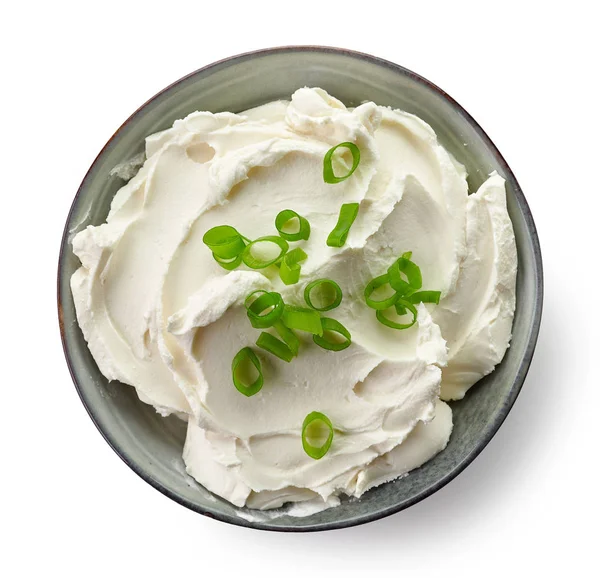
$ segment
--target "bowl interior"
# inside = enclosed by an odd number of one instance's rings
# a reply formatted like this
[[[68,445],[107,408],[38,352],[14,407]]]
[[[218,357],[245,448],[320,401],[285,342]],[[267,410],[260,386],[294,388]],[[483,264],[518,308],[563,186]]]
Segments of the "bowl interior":
[[[139,474],[158,489],[196,511],[236,524],[270,529],[309,530],[342,527],[378,518],[413,504],[449,481],[479,453],[500,425],[514,401],[527,372],[539,326],[542,286],[541,259],[534,224],[517,182],[499,153],[472,119],[446,95],[413,73],[387,62],[372,57],[341,50],[318,48],[288,48],[243,55],[205,68],[172,85],[136,112],[107,144],[84,179],[66,225],[59,268],[59,309],[65,350],[78,391],[93,420],[113,448]],[[98,370],[79,329],[68,281],[80,263],[71,253],[70,241],[75,233],[90,224],[99,225],[106,218],[112,197],[124,182],[109,173],[114,166],[142,151],[145,136],[168,127],[176,120],[195,110],[236,112],[280,98],[288,98],[300,86],[320,86],[351,107],[367,100],[412,112],[428,122],[437,133],[440,141],[468,170],[470,191],[475,190],[494,169],[507,180],[508,206],[515,232],[519,259],[517,286],[517,308],[514,322],[512,343],[501,365],[468,393],[463,401],[452,404],[455,426],[447,449],[404,478],[369,491],[359,500],[347,500],[340,506],[302,519],[285,516],[250,523],[238,515],[238,509],[206,491],[186,475],[181,455],[186,426],[176,418],[162,419],[151,407],[139,401],[133,389],[116,382],[108,383]]]

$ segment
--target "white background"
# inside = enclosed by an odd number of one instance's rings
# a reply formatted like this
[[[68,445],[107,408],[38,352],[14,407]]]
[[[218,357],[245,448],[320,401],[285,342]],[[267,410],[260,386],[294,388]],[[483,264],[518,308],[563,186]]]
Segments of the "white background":
[[[513,576],[597,575],[599,492],[598,373],[592,371],[592,354],[599,354],[599,226],[600,116],[598,20],[592,12],[593,2],[412,2],[349,1],[206,2],[205,1],[6,2],[1,9],[1,234],[2,371],[0,537],[0,574],[4,576],[221,576],[227,571],[239,577],[354,576]],[[422,503],[389,518],[357,528],[309,535],[264,533],[222,524],[182,508],[144,483],[114,454],[91,423],[70,381],[60,344],[55,301],[55,274],[63,224],[80,181],[101,147],[132,111],[167,84],[212,61],[249,50],[287,44],[323,44],[359,50],[392,60],[427,77],[457,99],[483,126],[511,165],[528,199],[539,230],[544,259],[546,290],[543,321],[536,354],[522,393],[504,425],[480,457],[452,483]]]

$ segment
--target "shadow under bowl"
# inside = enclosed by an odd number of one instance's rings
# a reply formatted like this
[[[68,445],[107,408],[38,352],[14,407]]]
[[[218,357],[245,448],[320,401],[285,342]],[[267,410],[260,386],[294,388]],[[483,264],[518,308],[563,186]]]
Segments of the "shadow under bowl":
[[[342,528],[378,519],[407,508],[441,488],[463,470],[485,447],[505,419],[524,382],[536,344],[542,309],[543,279],[541,253],[533,219],[518,182],[496,147],[469,114],[438,87],[400,66],[372,56],[346,50],[321,47],[286,47],[253,52],[229,58],[198,70],[163,90],[134,113],[106,144],[85,176],[68,216],[60,252],[58,272],[58,299],[59,319],[65,354],[76,388],[90,416],[111,447],[144,480],[179,503],[202,514],[237,525],[269,530],[304,531]],[[287,98],[302,86],[319,86],[351,107],[369,100],[416,114],[434,128],[442,145],[467,168],[470,191],[476,190],[494,169],[506,180],[508,208],[514,228],[519,260],[517,283],[517,304],[511,346],[501,364],[468,393],[464,400],[452,404],[455,426],[447,449],[408,476],[368,491],[360,500],[345,500],[340,506],[301,519],[287,516],[250,522],[238,515],[239,509],[202,488],[187,475],[181,457],[186,425],[175,417],[161,418],[152,407],[140,402],[132,388],[116,382],[108,383],[96,366],[77,323],[68,280],[80,264],[72,252],[70,242],[74,234],[88,225],[104,223],[114,194],[124,183],[110,172],[113,167],[143,151],[144,137],[173,125],[173,121],[197,110],[238,112],[276,99]]]

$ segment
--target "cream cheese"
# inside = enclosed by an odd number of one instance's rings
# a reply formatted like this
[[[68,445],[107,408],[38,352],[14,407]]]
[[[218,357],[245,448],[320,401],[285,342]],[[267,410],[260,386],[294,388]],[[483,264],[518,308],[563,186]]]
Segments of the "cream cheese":
[[[115,194],[106,223],[80,231],[73,240],[73,250],[83,264],[71,280],[79,324],[100,371],[108,378],[134,386],[139,397],[163,415],[175,413],[189,422],[183,455],[188,473],[208,489],[236,505],[265,510],[298,501],[297,516],[337,504],[341,494],[359,497],[368,489],[404,475],[446,447],[452,428],[451,409],[443,400],[458,399],[502,359],[510,340],[515,303],[516,249],[502,178],[494,172],[476,193],[468,195],[465,171],[438,142],[432,128],[413,115],[367,103],[351,110],[319,88],[302,88],[288,102],[277,101],[240,114],[196,112],[146,140],[146,161],[134,177]],[[242,301],[255,289],[277,290],[287,303],[303,305],[303,286],[322,276],[336,280],[344,293],[341,306],[327,314],[343,323],[352,334],[352,346],[340,352],[324,351],[302,335],[301,354],[288,364],[258,350],[266,382],[257,396],[245,397],[231,383],[231,360],[242,347],[253,345],[259,333],[248,322]],[[298,244],[308,253],[298,285],[283,286],[274,268],[258,272],[242,267],[230,272],[221,269],[201,240],[206,230],[227,223],[251,238],[275,234],[274,219],[279,211],[292,208],[311,223],[311,238]],[[409,249],[422,271],[425,289],[442,290],[440,305],[418,305],[418,324],[398,332],[379,323],[362,298],[365,285]],[[301,428],[304,417],[315,409],[328,415],[337,430],[329,453],[315,461],[302,450]],[[323,156],[333,145],[352,140],[361,150],[361,163],[351,178],[333,186],[322,181]],[[325,240],[335,224],[342,203],[360,202],[360,211],[343,248],[328,248]]]

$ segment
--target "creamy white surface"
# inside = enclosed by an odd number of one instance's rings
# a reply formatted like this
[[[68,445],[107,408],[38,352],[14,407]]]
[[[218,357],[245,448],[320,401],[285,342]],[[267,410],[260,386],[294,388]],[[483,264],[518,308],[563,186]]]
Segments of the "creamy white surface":
[[[320,89],[297,90],[290,102],[274,102],[242,114],[196,112],[174,123],[173,128],[146,139],[146,163],[115,196],[106,224],[79,232],[72,245],[82,264],[71,283],[80,326],[101,372],[108,378],[134,386],[141,400],[154,406],[163,415],[175,413],[189,421],[184,456],[188,472],[204,486],[238,506],[265,509],[291,502],[305,502],[304,514],[337,503],[340,493],[359,496],[370,488],[403,475],[427,461],[446,446],[452,427],[451,409],[441,400],[458,399],[501,360],[509,343],[515,303],[516,255],[513,231],[507,212],[503,178],[494,173],[473,195],[468,195],[465,171],[438,143],[432,128],[412,115],[366,103],[351,111]],[[300,355],[288,364],[258,350],[266,382],[260,393],[247,399],[231,383],[231,359],[244,346],[253,345],[260,332],[251,327],[241,304],[251,290],[275,288],[288,303],[302,304],[305,283],[322,276],[337,280],[345,295],[340,307],[326,314],[341,321],[352,333],[353,345],[342,352],[324,351],[304,336]],[[216,264],[201,237],[212,226],[230,224],[251,238],[276,233],[273,222],[278,212],[290,207],[311,221],[310,240],[295,244],[308,253],[298,285],[284,287],[275,270],[226,272]],[[381,325],[362,299],[365,284],[409,249],[421,269],[425,288],[443,291],[439,306],[418,306],[418,324],[400,332]],[[325,458],[315,462],[302,451],[300,432],[304,417],[315,409],[328,415],[336,427],[334,442]],[[335,186],[322,182],[322,157],[331,146],[353,140],[361,149],[361,163],[352,177]],[[337,220],[341,204],[359,201],[360,210],[344,248],[329,248],[324,241]]]

